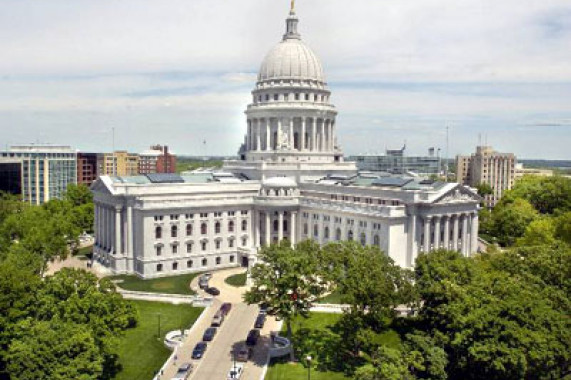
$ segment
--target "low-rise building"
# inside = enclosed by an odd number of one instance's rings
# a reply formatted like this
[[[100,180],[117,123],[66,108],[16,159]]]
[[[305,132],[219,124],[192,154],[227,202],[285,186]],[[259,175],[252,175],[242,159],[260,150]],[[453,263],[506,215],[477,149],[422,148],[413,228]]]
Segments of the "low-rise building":
[[[150,149],[139,154],[139,174],[164,173],[176,173],[176,155],[169,151],[168,146],[155,145],[150,147]]]
[[[89,186],[97,179],[98,175],[98,153],[90,153],[78,152],[77,157],[77,183]]]
[[[404,145],[403,148],[396,150],[386,150],[386,155],[361,155],[349,157],[349,161],[354,161],[359,169],[363,171],[386,172],[396,174],[403,174],[411,172],[421,175],[440,175],[442,167],[440,155],[435,155],[435,148],[430,148],[427,156],[406,156],[404,153],[406,148]]]
[[[103,153],[98,155],[98,162],[97,166],[99,175],[124,176],[133,176],[139,174],[139,155],[130,153],[126,151],[116,151],[113,153]]]

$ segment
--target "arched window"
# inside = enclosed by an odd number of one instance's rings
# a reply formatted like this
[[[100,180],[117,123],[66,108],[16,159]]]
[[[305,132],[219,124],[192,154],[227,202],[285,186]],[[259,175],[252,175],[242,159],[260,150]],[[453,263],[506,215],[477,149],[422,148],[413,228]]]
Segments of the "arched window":
[[[216,265],[220,265],[221,263],[221,257],[216,257]]]
[[[207,233],[207,223],[202,223],[201,226],[201,233],[202,235],[206,235]]]
[[[329,237],[329,228],[327,227],[325,227],[324,234],[324,238],[328,239]]]
[[[192,252],[192,248],[193,244],[191,243],[187,243],[186,245],[187,249],[187,253],[191,253]]]
[[[307,235],[308,233],[308,224],[306,223],[304,223],[303,230],[304,235]]]
[[[202,266],[207,266],[207,259],[205,258],[203,259],[202,260]]]
[[[234,246],[234,238],[230,238],[228,241],[228,246],[229,248],[233,248]]]
[[[178,264],[179,263],[175,262],[173,263],[172,264],[172,270],[175,271],[178,269]]]
[[[229,221],[228,226],[228,232],[234,232],[234,223],[233,221]]]
[[[247,220],[243,220],[241,224],[241,227],[242,231],[247,231],[247,229],[248,225]]]
[[[177,226],[172,226],[171,229],[171,237],[177,237],[178,230]]]
[[[220,222],[216,222],[215,225],[215,233],[218,234],[221,232],[221,226]]]
[[[341,230],[339,227],[336,231],[336,241],[340,241],[341,239]]]
[[[162,227],[158,226],[157,226],[155,230],[155,238],[157,239],[161,239],[162,237]]]
[[[353,239],[353,231],[351,230],[348,231],[348,235],[347,239],[348,241],[352,241]]]
[[[202,251],[206,251],[207,249],[207,242],[205,241],[204,240],[201,244]]]
[[[366,235],[365,233],[361,233],[360,238],[361,245],[364,246],[366,245]]]
[[[215,242],[215,246],[218,251],[221,247],[221,240],[216,240]]]
[[[244,237],[242,239],[242,245],[244,248],[247,244],[247,239],[248,238]]]
[[[193,264],[193,261],[192,260],[188,260],[187,263],[187,268],[192,268]]]
[[[187,224],[186,227],[186,235],[188,236],[192,235],[193,229],[192,225],[191,224]]]
[[[314,237],[318,237],[318,226],[316,223],[314,226],[314,232],[313,230]]]

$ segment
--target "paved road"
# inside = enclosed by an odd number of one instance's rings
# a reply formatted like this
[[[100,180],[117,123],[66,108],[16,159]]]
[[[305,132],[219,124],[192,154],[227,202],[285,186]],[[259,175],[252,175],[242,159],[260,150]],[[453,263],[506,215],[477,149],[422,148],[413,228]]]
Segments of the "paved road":
[[[161,379],[170,379],[174,374],[178,365],[183,362],[192,362],[195,368],[190,379],[203,380],[225,379],[232,365],[232,357],[231,353],[234,347],[244,342],[248,332],[252,328],[259,309],[256,305],[248,306],[242,302],[242,295],[247,288],[238,288],[227,285],[224,281],[226,277],[238,273],[243,273],[245,269],[237,268],[213,273],[213,277],[210,281],[211,286],[215,286],[221,290],[221,295],[216,298],[212,306],[205,311],[203,316],[196,324],[191,333],[177,350],[177,364],[168,365]],[[255,348],[253,358],[245,364],[244,374],[241,379],[248,380],[259,380],[263,372],[263,368],[266,362],[270,339],[270,331],[277,328],[277,323],[274,318],[268,317],[258,344]],[[208,348],[204,357],[200,360],[191,360],[191,353],[194,345],[202,340],[202,335],[205,329],[210,326],[211,319],[223,302],[231,302],[233,306],[231,311],[218,331],[213,341],[208,343]],[[199,292],[196,279],[191,283],[191,287]]]

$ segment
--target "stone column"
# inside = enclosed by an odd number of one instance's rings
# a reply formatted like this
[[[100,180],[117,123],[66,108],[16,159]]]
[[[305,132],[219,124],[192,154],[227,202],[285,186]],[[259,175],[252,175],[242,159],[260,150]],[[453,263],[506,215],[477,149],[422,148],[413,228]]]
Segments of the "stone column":
[[[103,246],[105,250],[109,248],[108,237],[108,233],[109,223],[107,210],[103,205],[101,209],[102,211],[102,238]]]
[[[261,125],[262,119],[258,119],[257,127],[256,146],[256,151],[260,151],[262,150],[261,143]]]
[[[281,242],[283,239],[283,227],[284,215],[283,211],[279,211],[281,212],[278,212],[278,242]]]
[[[320,245],[324,244],[324,225],[323,218],[324,220],[324,215],[319,215],[318,232],[318,241]]]
[[[255,243],[255,247],[258,248],[260,247],[260,239],[261,241],[260,232],[260,222],[261,220],[259,211],[253,210],[253,221],[255,228],[254,227]]]
[[[251,135],[252,137],[251,130],[252,122],[249,118],[247,121],[247,131],[246,146],[246,150],[249,151],[250,149]]]
[[[452,246],[452,250],[457,251],[458,251],[458,244],[459,224],[459,219],[460,215],[455,213],[454,218],[453,231]]]
[[[304,151],[305,149],[305,143],[306,125],[306,119],[307,118],[303,117],[301,119],[301,130],[300,147],[300,151]]]
[[[271,119],[266,119],[266,151],[270,151],[271,149]]]
[[[312,126],[311,148],[311,152],[312,150],[313,152],[317,150],[316,138],[317,120],[316,118],[310,118]]]
[[[462,249],[461,251],[463,255],[467,255],[468,249],[467,244],[468,246],[468,215],[463,213],[462,218],[462,241],[461,239],[462,245]]]
[[[444,240],[443,244],[445,249],[449,250],[450,248],[450,217],[449,215],[445,215],[444,218],[445,218],[444,229]]]
[[[407,266],[412,267],[415,261],[418,254],[418,246],[417,242],[419,239],[417,229],[417,217],[414,213],[409,216],[409,237],[408,235],[409,243],[409,251],[407,257]],[[414,209],[412,212],[416,212]]]
[[[95,244],[96,248],[99,244],[99,232],[98,219],[99,221],[98,214],[98,207],[97,203],[94,203],[94,226]]]
[[[472,214],[472,219],[471,228],[472,226],[471,235],[471,239],[470,250],[469,254],[477,252],[478,248],[478,235],[479,221],[479,217],[477,213]]]
[[[320,144],[319,151],[323,152],[325,149],[325,124],[326,120],[324,119],[322,119],[322,123],[320,125]]]
[[[115,254],[119,254],[122,253],[121,238],[121,214],[122,206],[115,206],[115,221],[114,225],[115,231],[114,252]]]
[[[441,225],[441,216],[435,216],[434,233],[434,249],[436,250],[440,248]]]
[[[277,120],[277,138],[274,142],[274,145],[276,150],[280,148],[278,145],[278,143],[279,137],[282,132],[282,121],[283,121],[281,117],[280,116]]]
[[[266,230],[265,232],[266,244],[268,247],[271,243],[271,219],[270,214],[267,210],[265,213],[266,219]]]
[[[127,208],[127,241],[125,247],[125,252],[129,257],[133,257],[133,225],[132,216],[133,212],[132,207],[130,204]]]
[[[296,224],[297,212],[291,212],[290,231],[290,240],[293,248],[293,246],[295,246],[297,240],[296,237],[296,232],[297,234],[296,228]]]
[[[294,142],[295,144],[294,137],[294,119],[292,116],[289,120],[289,138],[290,146],[293,151],[294,148]]]
[[[334,152],[334,140],[335,142],[334,133],[334,127],[335,123],[334,120],[331,120],[330,125],[330,151],[333,152]]]
[[[430,246],[431,238],[430,240],[431,224],[431,217],[429,216],[425,216],[424,219],[424,247],[423,251],[426,253],[430,251]]]

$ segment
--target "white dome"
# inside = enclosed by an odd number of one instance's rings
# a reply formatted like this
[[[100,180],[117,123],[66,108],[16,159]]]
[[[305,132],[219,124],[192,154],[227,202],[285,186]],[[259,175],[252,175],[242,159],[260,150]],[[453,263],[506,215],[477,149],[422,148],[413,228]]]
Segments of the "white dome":
[[[258,77],[258,81],[263,81],[275,79],[280,80],[282,79],[287,80],[293,79],[298,80],[312,80],[325,83],[325,79],[322,66],[320,60],[310,48],[298,38],[284,38],[284,40],[277,44],[266,56],[261,66]]]

